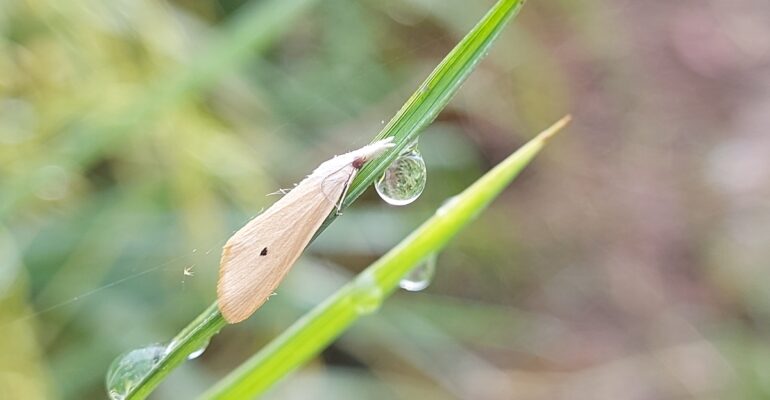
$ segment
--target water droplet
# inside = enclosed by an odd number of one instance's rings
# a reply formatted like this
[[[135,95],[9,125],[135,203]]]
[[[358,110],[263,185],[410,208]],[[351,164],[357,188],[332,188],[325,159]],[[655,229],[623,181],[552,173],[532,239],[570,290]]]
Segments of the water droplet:
[[[397,157],[385,171],[375,184],[376,191],[384,201],[392,205],[400,206],[409,204],[416,200],[422,193],[425,187],[427,176],[427,172],[425,163],[417,147],[416,141]]]
[[[366,275],[356,280],[356,285],[351,300],[353,303],[355,310],[361,315],[366,315],[376,312],[381,306],[383,299],[383,292],[370,275]]]
[[[209,344],[209,340],[206,340],[198,349],[190,353],[187,357],[188,360],[192,360],[199,357],[200,356],[205,352]]]
[[[207,338],[199,347],[199,348],[193,351],[187,355],[187,359],[190,360],[197,358],[205,352],[210,342]],[[170,342],[165,348],[166,355],[170,353],[175,349],[182,344],[175,339]]]
[[[160,344],[153,344],[146,347],[129,351],[117,357],[110,366],[106,374],[106,387],[109,395],[112,400],[120,400],[124,399],[128,392],[146,376],[153,367],[163,356],[166,352],[166,347]]]
[[[421,264],[410,271],[403,277],[399,283],[400,287],[408,291],[420,291],[428,287],[430,284],[434,275],[437,255],[436,254],[432,254]]]
[[[442,204],[436,211],[435,213],[437,216],[441,216],[445,215],[448,211],[452,209],[459,200],[459,195],[455,195],[445,200]]]

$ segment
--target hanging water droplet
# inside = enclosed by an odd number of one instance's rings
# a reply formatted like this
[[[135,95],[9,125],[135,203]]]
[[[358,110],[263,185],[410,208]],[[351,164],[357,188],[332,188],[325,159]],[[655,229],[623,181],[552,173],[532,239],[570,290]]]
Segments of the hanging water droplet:
[[[207,338],[197,349],[193,351],[187,355],[187,360],[191,360],[196,358],[203,354],[207,348],[210,342]],[[174,339],[165,348],[166,354],[170,353],[182,344],[175,339]]]
[[[432,254],[419,265],[410,271],[403,277],[399,283],[400,287],[408,291],[420,291],[428,287],[430,284],[434,275],[437,255],[436,254]]]
[[[131,350],[117,357],[111,364],[106,374],[106,386],[108,394],[112,400],[122,400],[135,385],[139,383],[159,361],[166,352],[166,347],[160,344],[153,344],[143,348]]]
[[[427,176],[427,172],[425,163],[417,147],[416,141],[407,148],[393,161],[380,178],[375,182],[375,188],[377,192],[383,200],[392,205],[400,206],[409,204],[416,200],[422,193],[425,187]]]
[[[356,280],[356,285],[351,300],[356,311],[361,315],[371,314],[377,311],[381,306],[383,299],[383,292],[373,279],[371,276],[365,276]]]
[[[199,357],[200,356],[205,352],[210,342],[209,340],[206,340],[198,349],[190,353],[187,357],[188,360],[192,360]]]

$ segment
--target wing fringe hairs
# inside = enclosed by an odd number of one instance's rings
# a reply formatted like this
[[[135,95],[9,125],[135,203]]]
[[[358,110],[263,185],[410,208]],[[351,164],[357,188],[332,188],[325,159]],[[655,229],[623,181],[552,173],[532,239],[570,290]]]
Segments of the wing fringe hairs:
[[[227,322],[232,324],[245,320],[267,301],[304,250],[325,219],[340,202],[352,180],[363,165],[393,147],[392,138],[387,138],[326,161],[269,208],[249,222],[229,238],[223,249],[217,286],[217,300],[220,311]]]

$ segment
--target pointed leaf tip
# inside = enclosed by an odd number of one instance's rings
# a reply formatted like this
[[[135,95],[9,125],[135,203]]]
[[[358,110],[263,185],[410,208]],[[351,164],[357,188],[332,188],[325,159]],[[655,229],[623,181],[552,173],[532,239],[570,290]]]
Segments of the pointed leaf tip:
[[[571,122],[572,118],[571,114],[567,114],[539,134],[538,134],[537,138],[544,143],[553,137],[557,133],[565,127]]]

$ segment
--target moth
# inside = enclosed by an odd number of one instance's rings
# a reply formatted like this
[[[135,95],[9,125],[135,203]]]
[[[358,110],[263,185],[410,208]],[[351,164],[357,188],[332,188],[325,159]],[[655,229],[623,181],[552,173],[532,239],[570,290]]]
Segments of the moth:
[[[220,312],[229,324],[241,322],[250,316],[269,298],[308,244],[325,219],[337,207],[337,212],[351,182],[365,163],[377,157],[393,146],[392,137],[368,145],[345,154],[337,156],[322,163],[309,175],[269,208],[246,224],[227,241],[222,251],[217,288],[217,301]]]

